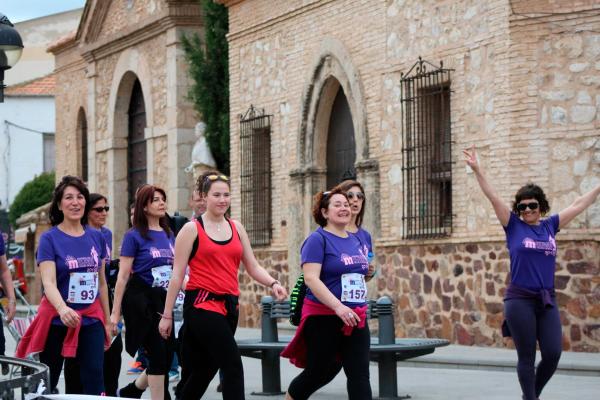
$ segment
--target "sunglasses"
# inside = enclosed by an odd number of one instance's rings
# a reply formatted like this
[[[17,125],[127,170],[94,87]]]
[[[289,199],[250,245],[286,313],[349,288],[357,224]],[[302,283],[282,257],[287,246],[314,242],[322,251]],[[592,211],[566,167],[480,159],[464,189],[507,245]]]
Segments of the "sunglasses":
[[[95,207],[90,209],[93,210],[99,213],[101,213],[103,211],[109,212],[110,208],[109,206],[105,206],[103,207]]]
[[[359,200],[364,200],[365,196],[362,192],[354,192],[350,191],[346,193],[347,198],[351,200],[355,197]]]
[[[204,179],[211,181],[221,180],[226,182],[230,180],[229,179],[227,176],[223,175],[219,175],[213,174],[215,175],[209,175]]]
[[[528,207],[530,210],[534,210],[538,209],[539,205],[539,203],[535,202],[531,202],[529,203],[519,203],[517,206],[517,210],[522,212],[526,210]]]

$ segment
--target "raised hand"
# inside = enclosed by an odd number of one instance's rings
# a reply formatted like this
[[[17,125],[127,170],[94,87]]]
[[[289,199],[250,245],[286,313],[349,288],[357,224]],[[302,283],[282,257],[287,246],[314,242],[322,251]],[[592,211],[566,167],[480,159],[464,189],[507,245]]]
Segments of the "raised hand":
[[[463,149],[463,153],[465,157],[464,159],[467,165],[476,173],[479,169],[479,164],[475,148],[475,145],[471,145],[468,149]]]

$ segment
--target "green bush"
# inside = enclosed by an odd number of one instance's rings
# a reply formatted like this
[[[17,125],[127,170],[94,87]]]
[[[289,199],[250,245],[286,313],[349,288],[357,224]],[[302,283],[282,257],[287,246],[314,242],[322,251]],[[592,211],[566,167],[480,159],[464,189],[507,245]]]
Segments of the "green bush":
[[[9,222],[14,226],[16,225],[16,221],[19,217],[27,212],[32,210],[51,201],[53,192],[55,185],[55,172],[43,173],[25,184],[16,196],[13,202],[10,206],[9,213]]]
[[[205,34],[204,43],[196,33],[190,37],[182,36],[182,43],[189,69],[189,74],[194,82],[189,92],[189,97],[194,104],[195,109],[206,124],[205,137],[219,170],[227,174],[229,173],[229,85],[228,62],[228,45],[226,37],[228,30],[228,12],[226,7],[211,0],[199,0],[204,12]]]

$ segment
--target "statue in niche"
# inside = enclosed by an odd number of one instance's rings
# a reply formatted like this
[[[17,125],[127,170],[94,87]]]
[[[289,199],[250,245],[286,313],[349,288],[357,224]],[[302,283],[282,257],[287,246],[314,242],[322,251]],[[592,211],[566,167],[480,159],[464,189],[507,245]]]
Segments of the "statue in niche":
[[[194,178],[200,175],[203,171],[216,168],[216,163],[206,140],[205,136],[206,124],[201,121],[196,124],[195,129],[196,142],[193,147],[191,155],[191,162],[189,166],[185,168],[185,172],[189,173],[193,173]]]

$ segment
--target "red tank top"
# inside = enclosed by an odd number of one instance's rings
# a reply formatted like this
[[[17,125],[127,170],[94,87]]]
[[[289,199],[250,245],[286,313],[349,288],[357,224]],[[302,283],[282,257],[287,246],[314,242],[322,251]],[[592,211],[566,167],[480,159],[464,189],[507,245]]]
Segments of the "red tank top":
[[[234,223],[227,219],[232,231],[232,237],[227,243],[221,244],[216,242],[209,237],[200,222],[195,220],[198,234],[198,249],[189,263],[189,280],[185,289],[204,289],[215,294],[231,294],[239,297],[238,271],[243,251],[243,247]],[[196,308],[200,308],[226,315],[224,301],[210,300],[195,305]]]

